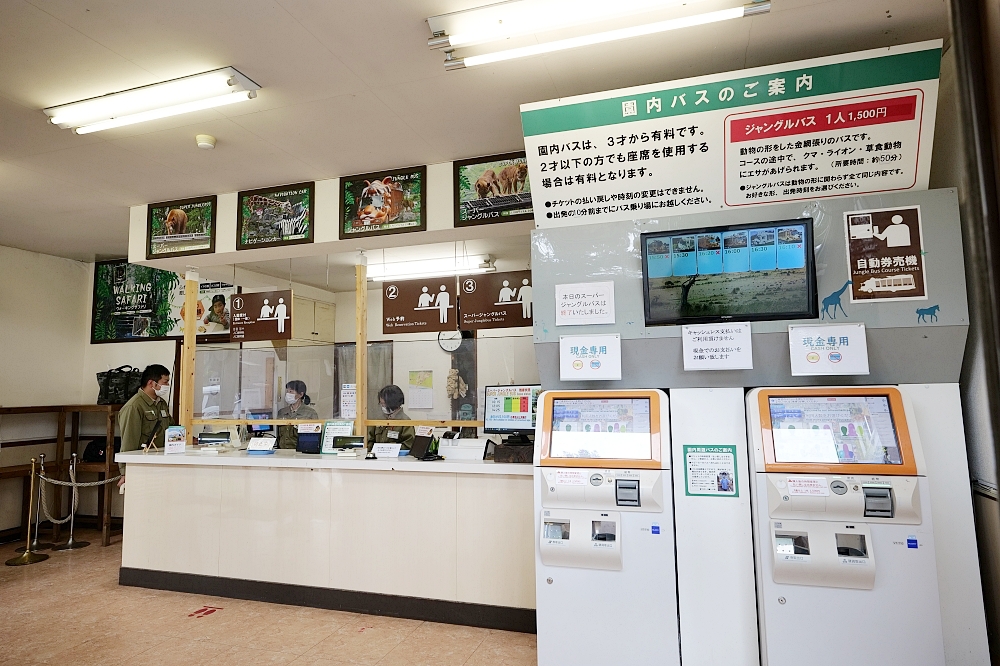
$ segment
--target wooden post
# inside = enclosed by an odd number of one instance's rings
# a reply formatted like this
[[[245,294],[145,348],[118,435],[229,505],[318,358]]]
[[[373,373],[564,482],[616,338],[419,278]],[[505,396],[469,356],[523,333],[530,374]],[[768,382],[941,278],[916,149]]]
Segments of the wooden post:
[[[365,256],[361,253],[356,266],[356,369],[355,373],[356,393],[356,404],[355,435],[366,436],[367,404],[367,267],[367,261]]]
[[[196,270],[188,270],[185,277],[184,333],[181,358],[180,395],[180,415],[179,424],[186,428],[187,445],[191,445],[193,441],[192,425],[194,402],[195,356],[198,319],[196,306],[199,292],[199,276]]]

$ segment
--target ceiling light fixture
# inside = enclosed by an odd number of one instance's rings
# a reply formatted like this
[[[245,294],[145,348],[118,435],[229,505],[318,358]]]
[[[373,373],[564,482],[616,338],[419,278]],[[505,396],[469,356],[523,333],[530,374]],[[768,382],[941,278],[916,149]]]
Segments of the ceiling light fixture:
[[[368,265],[368,276],[369,281],[380,282],[391,280],[414,279],[471,274],[479,274],[495,272],[494,258],[489,255],[466,255],[452,258],[417,260]]]
[[[618,0],[611,2],[604,0],[510,0],[427,18],[427,22],[434,36],[428,40],[428,46],[433,49],[450,49],[523,35],[543,32],[692,3],[699,0]]]
[[[50,123],[73,130],[76,134],[85,134],[232,104],[255,98],[260,86],[231,66],[203,73],[44,109]]]
[[[446,50],[445,69],[450,71],[469,67],[564,50],[664,32],[767,13],[770,9],[770,1],[767,0],[733,8],[633,26],[625,28],[591,34],[477,55],[456,58],[450,50]],[[438,36],[439,40],[445,36]]]

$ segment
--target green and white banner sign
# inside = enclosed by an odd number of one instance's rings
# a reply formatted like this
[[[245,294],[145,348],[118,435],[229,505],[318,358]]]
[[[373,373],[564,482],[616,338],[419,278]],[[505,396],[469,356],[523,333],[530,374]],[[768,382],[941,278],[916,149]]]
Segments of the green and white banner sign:
[[[520,106],[537,227],[551,227],[684,214],[769,203],[847,195],[927,189],[937,100],[942,41],[938,40],[524,105]]]

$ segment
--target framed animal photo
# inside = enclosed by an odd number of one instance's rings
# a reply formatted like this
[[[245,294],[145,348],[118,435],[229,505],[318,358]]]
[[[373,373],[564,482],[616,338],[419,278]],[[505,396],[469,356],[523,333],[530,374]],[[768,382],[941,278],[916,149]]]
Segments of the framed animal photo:
[[[341,220],[339,234],[340,239],[373,236],[426,230],[426,165],[397,170],[342,177],[340,181],[340,200]]]
[[[147,208],[147,260],[168,257],[212,253],[215,248],[217,196],[210,196],[151,204]]]
[[[533,219],[533,211],[525,152],[511,153],[463,160],[454,162],[455,227],[459,227],[522,220]]]
[[[239,192],[238,196],[237,239],[237,250],[241,250],[312,242],[314,234],[315,183],[304,183]]]

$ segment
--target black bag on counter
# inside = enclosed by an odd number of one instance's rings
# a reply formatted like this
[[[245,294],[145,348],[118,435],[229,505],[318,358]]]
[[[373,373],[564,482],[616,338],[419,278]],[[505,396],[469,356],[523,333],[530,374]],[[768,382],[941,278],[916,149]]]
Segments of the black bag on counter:
[[[82,462],[105,462],[106,441],[106,437],[97,437],[88,443],[84,451],[82,458]],[[114,452],[117,453],[121,451],[121,437],[114,437]]]
[[[97,404],[104,405],[123,404],[133,397],[140,387],[142,371],[129,365],[124,365],[106,372],[97,373],[97,379],[100,389]]]

